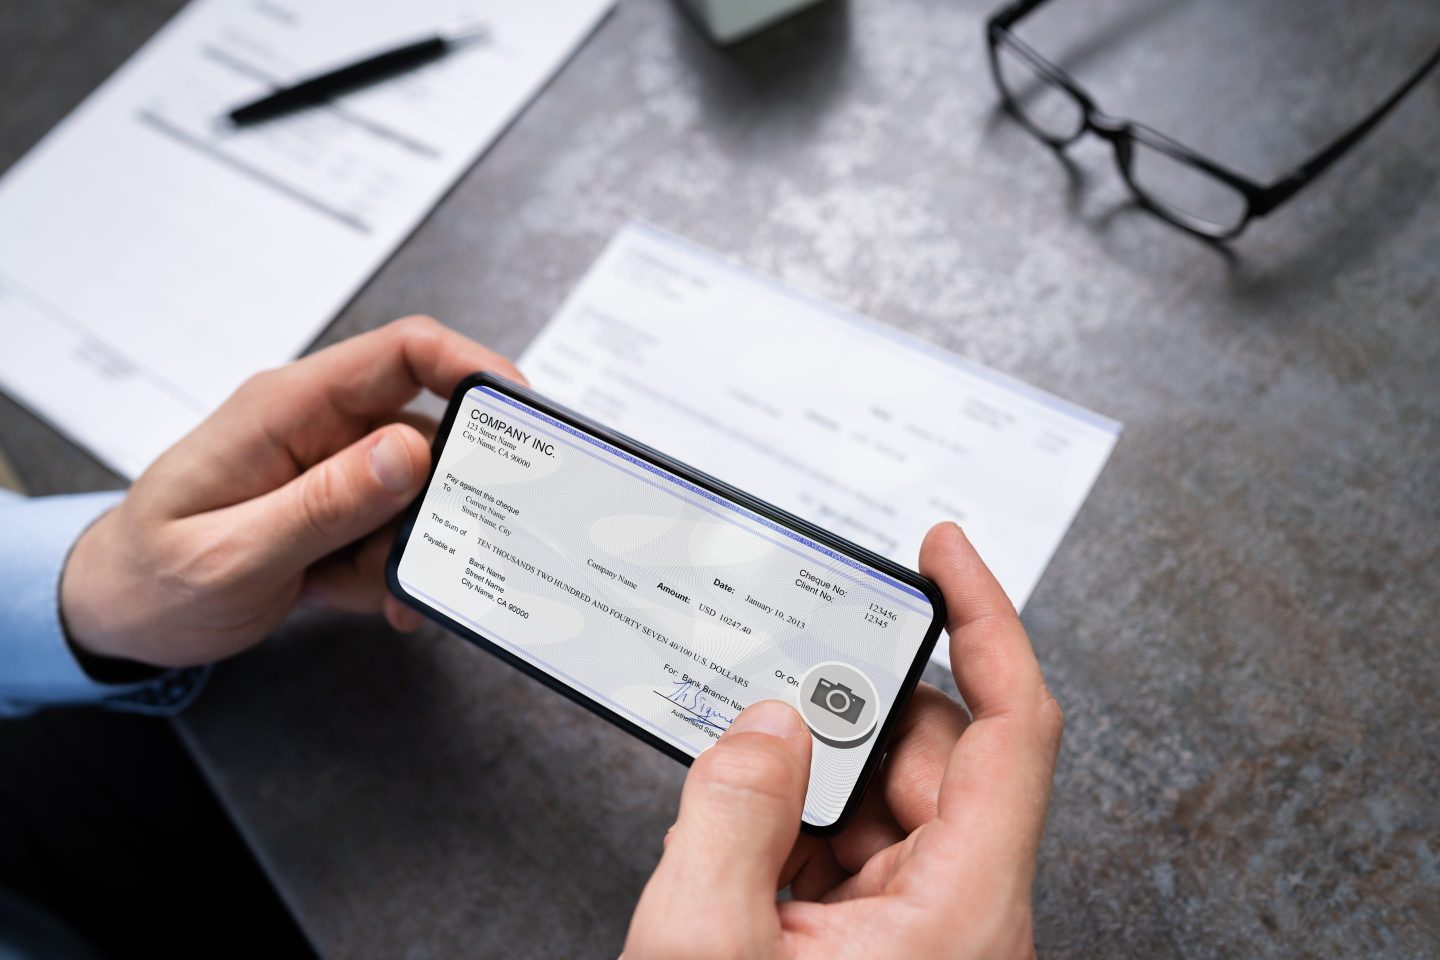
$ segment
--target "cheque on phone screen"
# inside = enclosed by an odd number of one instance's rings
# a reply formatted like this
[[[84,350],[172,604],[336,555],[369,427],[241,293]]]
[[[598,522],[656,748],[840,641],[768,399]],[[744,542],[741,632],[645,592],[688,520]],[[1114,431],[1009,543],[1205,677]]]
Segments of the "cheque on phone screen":
[[[712,744],[746,705],[762,699],[785,699],[801,711],[816,739],[804,819],[822,827],[839,818],[931,623],[933,610],[921,592],[487,387],[477,387],[465,395],[398,568],[399,583],[407,592],[693,757]]]

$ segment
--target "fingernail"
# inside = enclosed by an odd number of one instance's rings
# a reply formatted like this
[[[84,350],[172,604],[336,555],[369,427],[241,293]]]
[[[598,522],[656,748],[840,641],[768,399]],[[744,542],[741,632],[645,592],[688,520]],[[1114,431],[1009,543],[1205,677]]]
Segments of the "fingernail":
[[[781,738],[788,738],[804,732],[803,722],[797,711],[788,705],[778,700],[765,700],[752,705],[742,712],[729,728],[729,733],[758,733]]]
[[[391,493],[402,493],[408,491],[413,479],[413,466],[404,444],[393,431],[385,434],[370,452],[370,465],[373,475],[382,488]]]

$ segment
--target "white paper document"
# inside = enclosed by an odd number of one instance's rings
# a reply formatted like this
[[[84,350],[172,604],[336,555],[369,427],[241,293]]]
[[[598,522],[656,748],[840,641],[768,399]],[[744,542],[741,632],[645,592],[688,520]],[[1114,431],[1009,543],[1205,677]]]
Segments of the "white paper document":
[[[960,522],[1017,607],[1023,607],[1118,439],[1119,423],[876,322],[802,294],[652,227],[636,224],[622,230],[518,363],[537,391],[565,405],[912,569],[925,531],[940,520]]]
[[[247,375],[293,358],[313,339],[597,25],[614,0],[547,0],[543,3],[426,0],[356,3],[351,0],[194,0],[0,181],[0,386],[125,475],[134,476],[221,402]],[[467,19],[484,21],[489,35],[421,69],[300,113],[236,131],[219,122],[226,111],[280,86]]]

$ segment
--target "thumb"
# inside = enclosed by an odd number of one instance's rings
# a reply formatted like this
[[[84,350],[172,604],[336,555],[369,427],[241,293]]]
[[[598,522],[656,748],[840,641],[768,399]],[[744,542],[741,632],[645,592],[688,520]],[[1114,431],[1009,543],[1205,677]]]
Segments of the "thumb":
[[[262,570],[300,571],[321,558],[368,535],[390,520],[411,501],[425,481],[429,465],[429,446],[417,430],[406,424],[390,424],[377,430],[327,458],[272,492],[226,509],[228,524],[253,531],[251,561]]]
[[[714,745],[696,758],[683,789],[678,820],[668,838],[662,860],[643,893],[632,924],[624,955],[627,960],[655,957],[693,956],[698,943],[717,956],[764,956],[778,946],[780,931],[774,897],[780,872],[796,840],[803,810],[811,757],[811,736],[799,713],[780,701],[762,701],[747,708]]]

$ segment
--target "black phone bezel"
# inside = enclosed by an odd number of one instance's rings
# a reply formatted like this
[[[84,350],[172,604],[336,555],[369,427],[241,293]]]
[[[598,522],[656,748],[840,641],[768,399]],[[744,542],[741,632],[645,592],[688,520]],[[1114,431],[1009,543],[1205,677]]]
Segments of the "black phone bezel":
[[[391,593],[407,605],[663,753],[688,766],[694,758],[602,704],[405,591],[398,581],[398,568],[427,493],[433,483],[443,449],[466,394],[479,386],[493,389],[683,479],[920,590],[932,604],[933,617],[900,689],[842,812],[832,824],[822,826],[801,820],[804,832],[821,837],[835,835],[849,823],[884,756],[903,708],[913,693],[945,623],[946,609],[942,595],[934,582],[894,562],[725,483],[625,435],[609,429],[504,378],[488,372],[474,374],[462,381],[453,393],[433,441],[430,473],[421,492],[403,514],[386,566],[386,580]]]

